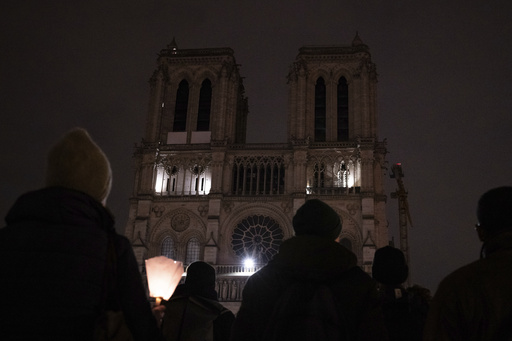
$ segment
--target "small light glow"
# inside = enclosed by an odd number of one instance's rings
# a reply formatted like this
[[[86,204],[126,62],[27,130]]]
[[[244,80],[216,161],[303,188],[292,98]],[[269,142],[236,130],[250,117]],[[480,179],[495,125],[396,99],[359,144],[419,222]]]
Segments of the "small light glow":
[[[251,258],[246,258],[244,261],[244,265],[247,269],[248,268],[254,267],[254,260]]]

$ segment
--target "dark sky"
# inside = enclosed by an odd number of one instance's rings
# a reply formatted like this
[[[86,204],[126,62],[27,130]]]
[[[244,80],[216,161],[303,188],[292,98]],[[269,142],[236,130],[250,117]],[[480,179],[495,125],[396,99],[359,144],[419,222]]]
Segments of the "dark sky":
[[[412,281],[434,290],[441,279],[456,268],[478,258],[480,245],[474,232],[476,202],[482,193],[493,186],[512,185],[511,131],[512,127],[512,6],[509,1],[422,1],[347,1],[247,1],[243,0],[189,1],[132,0],[88,1],[6,1],[0,5],[0,85],[0,130],[1,180],[0,212],[3,217],[20,193],[42,187],[46,152],[54,141],[73,126],[84,126],[109,156],[114,174],[114,186],[109,203],[123,231],[126,223],[133,176],[132,147],[143,138],[149,91],[148,80],[156,66],[157,53],[175,38],[179,48],[232,47],[241,69],[249,102],[248,142],[282,142],[286,141],[287,97],[286,74],[302,45],[350,44],[356,32],[369,47],[379,75],[378,92],[380,139],[388,139],[388,163],[402,162],[413,225],[410,231],[411,271]],[[398,209],[396,199],[388,199],[388,217],[392,234],[397,242]],[[394,181],[388,178],[388,194],[396,189]]]

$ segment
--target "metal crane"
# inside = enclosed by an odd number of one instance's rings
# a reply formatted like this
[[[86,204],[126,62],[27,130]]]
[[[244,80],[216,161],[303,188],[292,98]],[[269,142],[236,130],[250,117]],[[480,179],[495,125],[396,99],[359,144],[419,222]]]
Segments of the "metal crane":
[[[407,197],[408,192],[404,189],[403,180],[404,175],[401,163],[397,163],[392,166],[391,171],[390,178],[395,178],[397,182],[398,188],[396,191],[391,193],[391,198],[398,199],[399,221],[400,244],[400,248],[404,255],[408,265],[409,263],[408,230],[408,221],[412,228],[412,220],[410,215]]]

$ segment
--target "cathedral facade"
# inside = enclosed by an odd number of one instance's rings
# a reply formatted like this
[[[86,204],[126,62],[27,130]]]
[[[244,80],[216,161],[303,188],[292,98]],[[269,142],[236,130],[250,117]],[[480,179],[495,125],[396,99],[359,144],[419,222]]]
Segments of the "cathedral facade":
[[[179,49],[174,41],[159,53],[156,69],[150,80],[150,95],[145,134],[134,155],[136,169],[134,189],[125,234],[131,241],[143,273],[145,259],[161,255],[189,264],[197,260],[203,260],[215,266],[218,275],[217,288],[220,300],[226,303],[240,301],[242,288],[248,275],[268,262],[277,252],[282,241],[293,236],[292,218],[296,210],[309,198],[318,198],[333,207],[344,223],[339,242],[354,252],[361,267],[369,273],[375,249],[389,244],[384,184],[386,143],[378,140],[376,95],[377,73],[368,48],[356,34],[352,44],[345,46],[306,46],[301,48],[288,73],[288,130],[286,143],[246,143],[248,104],[239,67],[231,48]],[[243,265],[247,259],[252,259],[254,266]]]

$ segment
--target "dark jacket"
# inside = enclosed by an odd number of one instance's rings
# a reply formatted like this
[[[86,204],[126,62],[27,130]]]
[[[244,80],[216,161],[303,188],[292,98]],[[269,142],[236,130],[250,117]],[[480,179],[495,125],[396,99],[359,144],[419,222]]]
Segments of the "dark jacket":
[[[274,304],[285,288],[294,281],[307,279],[314,281],[327,283],[333,293],[336,302],[341,316],[345,316],[349,323],[341,323],[350,327],[349,331],[354,340],[387,340],[382,313],[379,303],[375,282],[357,266],[356,256],[340,244],[325,238],[313,236],[302,235],[286,240],[280,247],[279,253],[262,269],[249,278],[244,288],[242,304],[236,317],[233,329],[232,340],[261,340],[264,332],[274,308]]]
[[[224,307],[218,302],[216,290],[203,287],[191,287],[186,284],[182,284],[177,287],[175,292],[171,298],[163,303],[166,307],[166,310],[162,324],[162,331],[167,341],[187,341],[208,340],[210,335],[216,341],[228,341],[230,337],[231,329],[234,319],[234,314],[228,309]]]
[[[135,340],[153,340],[161,336],[146,297],[138,267],[129,241],[124,236],[116,235],[113,229],[114,221],[110,213],[98,202],[84,193],[60,188],[47,188],[25,194],[18,199],[6,217],[7,227],[0,229],[0,326],[0,339],[5,340],[21,339],[50,340],[62,339],[73,340],[91,340],[95,323],[100,312],[102,289],[105,271],[107,247],[107,232],[112,232],[117,255],[117,283],[122,308]]]
[[[485,243],[484,251],[487,256],[461,268],[446,277],[440,284],[436,292],[430,308],[425,329],[424,340],[428,341],[459,340],[469,341],[476,340],[512,340],[512,232],[507,232],[496,236]]]
[[[382,308],[384,315],[386,327],[388,331],[388,336],[390,341],[421,341],[423,338],[423,329],[428,311],[429,303],[429,298],[420,295],[420,290],[429,291],[418,286],[406,289],[401,286],[389,286],[381,284],[379,289],[379,293],[382,301]]]

